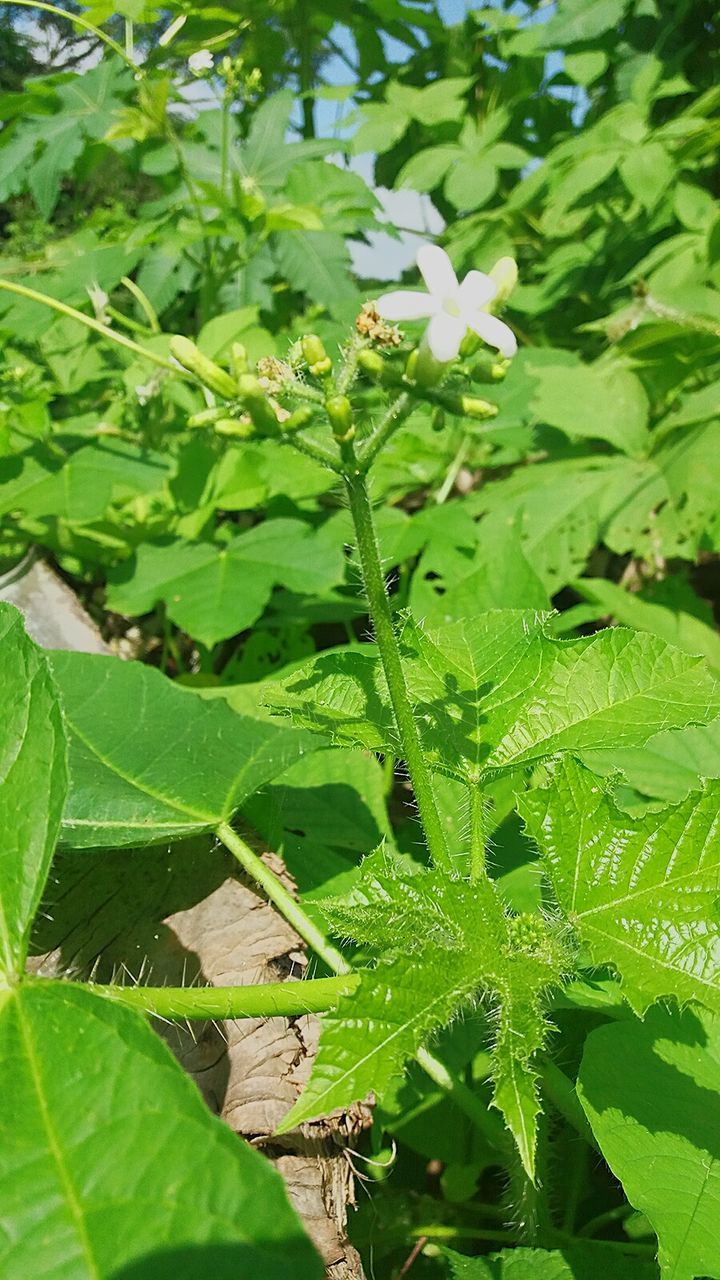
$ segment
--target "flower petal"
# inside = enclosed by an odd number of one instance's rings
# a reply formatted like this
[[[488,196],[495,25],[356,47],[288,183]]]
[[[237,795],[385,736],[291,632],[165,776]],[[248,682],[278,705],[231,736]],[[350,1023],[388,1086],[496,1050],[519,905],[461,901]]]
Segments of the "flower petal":
[[[460,345],[466,331],[466,324],[464,320],[450,315],[442,311],[431,319],[426,331],[425,340],[432,354],[437,361],[444,363],[451,361],[457,357]]]
[[[469,327],[490,346],[494,347],[505,357],[512,357],[517,352],[517,341],[511,329],[503,321],[482,311],[466,314],[465,319]]]
[[[426,286],[430,293],[443,301],[456,296],[458,289],[458,283],[456,275],[449,257],[443,249],[435,245],[422,245],[417,254],[417,264]]]
[[[465,277],[459,288],[458,301],[461,309],[470,311],[481,310],[494,298],[497,292],[497,284],[488,274],[472,269]]]
[[[391,321],[406,321],[426,318],[435,314],[438,306],[436,300],[426,293],[403,290],[398,290],[384,295],[377,300],[376,305],[377,311],[383,319]]]

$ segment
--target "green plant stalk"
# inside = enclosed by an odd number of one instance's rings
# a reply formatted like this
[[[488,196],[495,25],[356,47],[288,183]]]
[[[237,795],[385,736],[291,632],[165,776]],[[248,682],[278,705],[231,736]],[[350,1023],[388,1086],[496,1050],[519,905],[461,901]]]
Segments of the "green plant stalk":
[[[359,982],[359,975],[347,974],[328,978],[232,987],[162,987],[89,984],[89,990],[98,995],[151,1015],[170,1020],[199,1019],[219,1020],[264,1017],[293,1017],[309,1013],[323,1013],[335,1007],[340,997],[352,994]]]
[[[351,470],[350,444],[346,448],[346,467],[344,479],[355,532],[363,580],[371,618],[397,724],[403,751],[431,858],[435,865],[449,872],[454,869],[447,848],[444,829],[433,791],[432,782],[411,704],[386,589],[370,502],[365,477]]]
[[[335,974],[348,975],[351,967],[340,952],[330,944],[324,934],[266,865],[228,823],[222,823],[216,829],[216,835],[246,871],[262,888],[269,899],[301,937]]]
[[[274,874],[227,823],[223,823],[216,829],[218,837],[239,861],[247,873],[262,887],[268,898],[295,929],[299,936],[321,957],[332,971],[340,977],[354,977],[346,960],[329,942],[301,906],[288,892]],[[496,1148],[502,1150],[508,1148],[508,1139],[500,1118],[489,1112],[470,1088],[456,1075],[450,1072],[446,1066],[426,1049],[421,1049],[417,1055],[417,1062],[436,1084],[450,1094],[458,1107]],[[188,998],[191,1002],[203,989],[188,989]]]
[[[408,392],[403,392],[395,399],[386,412],[372,435],[357,452],[357,461],[359,469],[365,473],[386,443],[403,423],[414,407],[413,399]]]
[[[473,1122],[476,1128],[496,1150],[510,1152],[511,1146],[509,1135],[498,1113],[487,1108],[482,1101],[457,1075],[453,1075],[443,1063],[423,1047],[416,1055],[416,1060],[431,1080],[443,1090]]]
[[[338,460],[322,447],[304,439],[300,433],[287,434],[284,438],[280,437],[283,442],[290,445],[298,451],[311,458],[327,469],[338,475],[342,475],[342,469]]]
[[[187,377],[192,377],[168,358],[147,349],[123,334],[118,333],[105,324],[54,298],[22,285],[0,278],[0,289],[42,304],[84,325],[103,337],[169,371]]]
[[[552,1060],[547,1059],[540,1065],[540,1072],[544,1094],[553,1104],[558,1111],[593,1149],[599,1152],[599,1148],[592,1130],[578,1097],[574,1084]]]
[[[469,804],[469,812],[470,876],[474,881],[486,876],[485,818],[483,794],[480,783],[470,783],[468,788]]]
[[[121,58],[133,71],[137,78],[144,78],[144,72],[120,45],[97,26],[81,16],[49,3],[45,3],[40,0],[0,0],[0,4],[18,5],[34,9],[39,9],[67,19],[68,21],[89,31]]]

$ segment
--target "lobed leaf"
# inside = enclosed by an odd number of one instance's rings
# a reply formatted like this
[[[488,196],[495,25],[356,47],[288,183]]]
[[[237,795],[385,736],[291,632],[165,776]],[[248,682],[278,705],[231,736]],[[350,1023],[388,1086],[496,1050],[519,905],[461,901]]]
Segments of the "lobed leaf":
[[[555,640],[546,631],[547,614],[514,610],[499,610],[430,631],[408,619],[401,634],[407,681],[427,758],[433,770],[473,783],[487,774],[531,764],[558,752],[603,750],[610,738],[617,747],[640,746],[658,731],[712,720],[720,711],[720,687],[701,662],[653,636],[615,628],[575,640]],[[336,742],[402,754],[377,650],[370,648],[320,656],[269,690],[268,703],[289,713],[298,724],[332,736]]]
[[[362,1098],[371,1091],[381,1098],[412,1056],[462,1009],[469,1007],[482,992],[490,995],[497,1007],[497,1030],[494,1066],[494,1105],[499,1108],[517,1143],[526,1171],[533,1178],[539,1101],[531,1059],[543,1042],[545,1030],[542,1003],[543,990],[561,978],[564,957],[541,920],[508,919],[493,884],[485,879],[472,883],[451,879],[436,871],[410,871],[402,861],[379,850],[364,861],[359,882],[344,901],[322,903],[322,911],[336,929],[382,953],[375,967],[359,971],[360,982],[352,996],[341,999],[336,1010],[323,1017],[320,1044],[308,1087],[281,1125],[281,1132]]]
[[[519,810],[542,852],[545,866],[559,903],[597,964],[612,964],[621,976],[625,995],[638,1014],[659,998],[674,997],[679,1001],[696,1000],[720,1012],[720,826],[718,819],[720,784],[714,781],[675,807],[634,819],[617,809],[595,775],[571,759],[559,764],[548,787],[526,793],[518,802]]]

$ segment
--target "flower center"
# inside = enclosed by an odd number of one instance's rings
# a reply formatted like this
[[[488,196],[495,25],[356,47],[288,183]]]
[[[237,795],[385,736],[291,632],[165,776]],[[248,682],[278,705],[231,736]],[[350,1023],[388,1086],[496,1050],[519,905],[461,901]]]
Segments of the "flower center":
[[[461,314],[459,305],[455,297],[452,296],[447,298],[443,302],[443,311],[447,314],[454,317],[459,318]]]

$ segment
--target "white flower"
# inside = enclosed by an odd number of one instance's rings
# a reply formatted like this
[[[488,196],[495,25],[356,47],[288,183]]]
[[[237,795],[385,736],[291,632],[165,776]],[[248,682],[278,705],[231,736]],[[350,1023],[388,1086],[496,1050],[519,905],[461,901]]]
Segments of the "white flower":
[[[466,331],[470,329],[506,357],[514,355],[518,347],[515,336],[507,325],[484,310],[497,294],[498,285],[490,276],[472,269],[459,284],[448,254],[439,246],[423,245],[417,254],[417,264],[428,291],[424,293],[401,290],[386,294],[377,301],[377,310],[385,320],[404,321],[425,318],[431,318],[423,340],[437,362],[446,363],[455,359]]]
[[[188,60],[188,67],[192,74],[199,76],[205,72],[212,70],[214,65],[212,55],[208,49],[201,49],[192,54]]]

